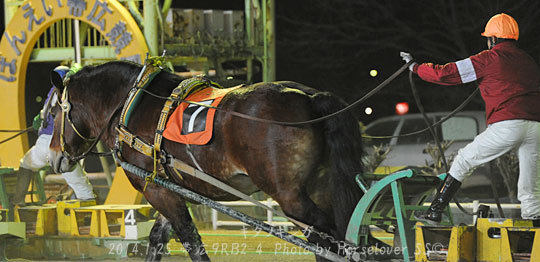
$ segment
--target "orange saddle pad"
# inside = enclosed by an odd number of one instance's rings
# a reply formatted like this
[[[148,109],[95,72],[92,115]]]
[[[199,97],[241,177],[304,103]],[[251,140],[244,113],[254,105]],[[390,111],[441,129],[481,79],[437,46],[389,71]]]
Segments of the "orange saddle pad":
[[[217,107],[223,98],[227,93],[241,87],[237,86],[232,88],[220,89],[210,87],[199,91],[187,97],[186,100],[199,103],[200,105],[182,102],[174,111],[167,122],[163,135],[167,139],[181,143],[186,144],[203,145],[208,143],[212,139],[215,112],[216,110],[202,105]]]

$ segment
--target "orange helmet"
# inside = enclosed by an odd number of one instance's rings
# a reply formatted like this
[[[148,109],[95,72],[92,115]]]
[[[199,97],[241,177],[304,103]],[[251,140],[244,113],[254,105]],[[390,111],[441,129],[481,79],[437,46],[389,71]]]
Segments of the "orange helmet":
[[[502,38],[513,39],[518,40],[519,36],[519,28],[517,22],[510,16],[506,14],[502,13],[494,16],[488,21],[485,27],[485,31],[480,35],[488,37],[493,36],[498,38]]]

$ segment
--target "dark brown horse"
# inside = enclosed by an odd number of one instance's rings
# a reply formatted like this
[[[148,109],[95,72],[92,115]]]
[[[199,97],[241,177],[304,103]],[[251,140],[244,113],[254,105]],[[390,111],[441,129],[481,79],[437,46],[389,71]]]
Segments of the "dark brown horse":
[[[316,124],[296,126],[269,124],[242,118],[217,110],[213,138],[207,145],[190,147],[193,154],[203,171],[247,194],[262,190],[276,200],[287,215],[333,236],[337,239],[343,240],[351,213],[362,194],[354,180],[354,176],[362,171],[361,158],[361,135],[358,122],[353,114],[346,112]],[[115,115],[110,123],[108,119],[125,100],[142,67],[132,63],[115,61],[96,66],[87,66],[72,76],[67,83],[68,97],[71,107],[69,114],[73,124],[81,135],[88,138],[94,138],[105,129],[102,139],[110,148],[114,147],[119,114]],[[219,106],[223,109],[243,113],[260,118],[292,122],[304,121],[333,113],[346,106],[343,101],[327,92],[321,92],[294,82],[271,82],[254,84],[237,89],[226,95]],[[154,251],[162,244],[167,243],[171,226],[184,245],[190,244],[189,255],[194,260],[208,260],[203,244],[188,212],[185,199],[152,183],[143,192],[144,180],[128,172],[127,176],[134,188],[143,193],[147,200],[162,216],[157,219],[150,236],[150,245]],[[127,129],[152,145],[159,115],[164,103],[163,99],[145,93],[131,118]],[[215,200],[231,200],[236,198],[212,185],[184,174],[182,180],[175,176],[169,177],[174,183]],[[166,98],[182,79],[171,73],[161,71],[149,85],[148,91]],[[51,165],[57,173],[68,170],[74,165],[61,150],[59,128],[55,128],[51,145]],[[75,133],[71,125],[66,124],[64,135],[65,151],[72,156],[81,155],[91,144]],[[153,170],[153,160],[127,146],[122,147],[122,156],[126,161],[149,171]],[[186,145],[164,139],[162,149],[191,165],[195,165],[186,150]],[[308,241],[325,246],[330,244],[315,234],[309,234]],[[160,252],[148,252],[148,260],[161,259]],[[58,87],[63,86],[59,78],[53,77],[53,84]],[[55,127],[61,127],[61,117],[59,113],[55,120]]]

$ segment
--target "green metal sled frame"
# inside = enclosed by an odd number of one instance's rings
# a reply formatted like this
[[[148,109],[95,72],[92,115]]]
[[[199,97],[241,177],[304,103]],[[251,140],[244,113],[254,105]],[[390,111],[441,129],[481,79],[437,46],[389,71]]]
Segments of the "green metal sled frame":
[[[359,186],[365,193],[358,203],[353,213],[349,222],[346,234],[346,240],[357,245],[363,246],[368,244],[368,237],[370,233],[369,225],[385,226],[392,225],[396,226],[397,231],[401,245],[401,251],[403,255],[404,261],[410,261],[411,256],[414,256],[414,223],[413,212],[416,210],[425,210],[423,203],[426,199],[438,185],[445,175],[437,176],[418,175],[414,170],[408,169],[388,175],[366,174],[361,174],[357,175],[356,180]],[[405,183],[409,186],[415,186],[419,190],[413,190],[409,195],[415,198],[404,200],[403,185]],[[392,203],[383,203],[383,195],[389,197],[387,193],[391,194]],[[451,209],[447,208],[446,213],[449,219],[448,223],[452,224]],[[368,188],[364,181],[378,181]],[[380,212],[381,206],[384,211]],[[391,215],[395,213],[395,217]]]

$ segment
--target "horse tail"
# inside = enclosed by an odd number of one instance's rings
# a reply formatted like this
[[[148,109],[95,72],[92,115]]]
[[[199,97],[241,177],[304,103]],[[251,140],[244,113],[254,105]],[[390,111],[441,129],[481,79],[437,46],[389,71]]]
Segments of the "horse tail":
[[[347,111],[334,116],[324,121],[323,125],[326,143],[327,158],[333,194],[333,210],[335,223],[339,238],[344,239],[349,220],[358,202],[362,195],[360,188],[356,185],[355,176],[362,172],[363,167],[362,162],[362,140],[359,122],[351,112]],[[312,106],[318,116],[324,116],[342,109],[347,105],[345,101],[327,92],[317,92],[312,97]]]

